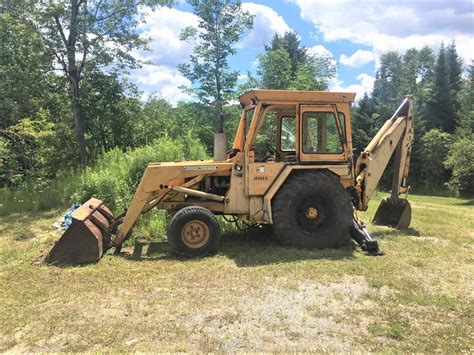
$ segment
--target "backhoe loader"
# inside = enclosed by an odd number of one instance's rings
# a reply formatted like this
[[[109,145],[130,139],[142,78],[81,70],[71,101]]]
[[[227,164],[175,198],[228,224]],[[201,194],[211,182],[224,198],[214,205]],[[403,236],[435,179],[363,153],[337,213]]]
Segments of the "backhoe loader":
[[[394,158],[391,196],[381,202],[373,220],[375,224],[386,225],[401,229],[409,227],[411,219],[411,208],[408,200],[399,197],[404,193],[408,194],[408,170],[413,137],[412,97],[407,95],[392,117],[388,119],[355,162],[352,145],[350,115],[350,106],[356,97],[354,93],[307,91],[252,90],[239,97],[242,113],[231,151],[227,152],[227,145],[220,142],[214,143],[226,151],[214,153],[222,158],[200,161],[156,162],[149,163],[126,211],[116,218],[100,199],[91,198],[73,213],[73,222],[46,257],[49,263],[88,263],[98,261],[107,250],[114,247],[118,252],[126,240],[132,236],[132,229],[139,216],[155,208],[169,211],[172,215],[168,228],[167,238],[170,245],[177,253],[189,256],[217,253],[220,242],[220,228],[216,216],[221,215],[225,218],[242,226],[269,226],[278,240],[284,244],[306,248],[336,248],[345,243],[349,235],[368,253],[380,254],[379,246],[356,215],[356,210],[365,210],[390,160]],[[272,135],[262,135],[262,127],[273,128]]]

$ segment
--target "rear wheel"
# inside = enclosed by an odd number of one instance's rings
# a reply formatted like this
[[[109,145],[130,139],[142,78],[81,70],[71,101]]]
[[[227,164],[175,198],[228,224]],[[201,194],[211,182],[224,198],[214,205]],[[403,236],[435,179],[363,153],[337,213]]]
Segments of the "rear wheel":
[[[299,247],[320,249],[338,247],[349,241],[348,235],[349,229],[352,224],[352,207],[350,196],[340,183],[337,178],[323,172],[299,172],[288,179],[272,201],[273,219],[273,227],[277,238],[283,243]]]
[[[168,242],[172,249],[179,254],[190,256],[194,256],[217,253],[220,242],[220,227],[213,213],[206,208],[194,206],[188,206],[180,210],[173,215],[168,226]]]

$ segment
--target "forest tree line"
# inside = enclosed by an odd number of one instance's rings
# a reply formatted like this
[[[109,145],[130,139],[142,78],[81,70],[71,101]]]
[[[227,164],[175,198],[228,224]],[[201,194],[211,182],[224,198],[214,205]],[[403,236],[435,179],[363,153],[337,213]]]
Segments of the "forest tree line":
[[[179,102],[175,108],[163,98],[151,96],[143,103],[141,90],[127,79],[127,71],[143,64],[129,54],[132,49],[145,48],[147,41],[140,37],[137,27],[142,19],[137,9],[139,5],[155,7],[171,5],[171,1],[73,1],[35,2],[19,0],[2,2],[0,17],[0,187],[14,187],[33,181],[46,182],[95,162],[105,152],[117,149],[125,152],[152,144],[158,139],[181,139],[186,136],[200,141],[210,155],[212,151],[213,133],[223,127],[232,137],[238,123],[240,107],[228,103],[250,88],[326,90],[337,69],[331,57],[314,54],[301,44],[298,35],[292,32],[275,36],[258,57],[258,68],[255,75],[248,73],[245,83],[237,83],[238,73],[228,66],[227,57],[235,53],[236,44],[246,30],[252,28],[252,16],[242,10],[237,0],[189,1],[196,15],[200,17],[199,30],[187,27],[181,35],[183,41],[195,41],[194,51],[188,63],[181,63],[180,70],[194,85],[187,89],[196,99],[192,102]],[[352,121],[355,147],[359,153],[387,118],[394,112],[404,95],[413,94],[415,103],[415,142],[411,165],[412,187],[419,191],[438,192],[450,189],[453,193],[468,196],[474,195],[474,159],[473,124],[474,80],[473,65],[467,68],[458,55],[454,42],[436,52],[429,48],[410,49],[404,53],[388,52],[381,57],[373,91],[362,98],[353,106]],[[219,46],[219,56],[211,56],[213,46]],[[222,74],[217,86],[212,71]],[[225,30],[216,31],[216,20]]]

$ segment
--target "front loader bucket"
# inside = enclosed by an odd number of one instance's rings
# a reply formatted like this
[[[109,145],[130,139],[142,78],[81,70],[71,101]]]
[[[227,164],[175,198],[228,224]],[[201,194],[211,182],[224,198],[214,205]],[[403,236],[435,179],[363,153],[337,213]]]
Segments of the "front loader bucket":
[[[81,264],[97,262],[107,250],[109,246],[110,238],[109,227],[113,220],[113,215],[109,209],[99,199],[91,198],[72,213],[72,223],[66,230],[47,255],[46,260],[49,263],[62,264]]]
[[[405,199],[392,200],[388,198],[383,200],[382,200],[375,214],[373,219],[373,223],[379,225],[383,225],[393,227],[399,229],[407,229],[411,222],[411,207],[409,201]]]

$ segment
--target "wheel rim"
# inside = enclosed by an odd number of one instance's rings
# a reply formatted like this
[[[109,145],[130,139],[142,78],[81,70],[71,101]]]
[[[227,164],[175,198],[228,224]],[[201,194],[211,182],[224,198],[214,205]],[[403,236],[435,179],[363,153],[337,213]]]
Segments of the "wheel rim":
[[[317,233],[323,225],[326,219],[325,210],[322,206],[321,202],[317,199],[313,197],[309,197],[301,202],[299,206],[296,210],[296,219],[298,224],[305,233],[310,235],[317,238]]]
[[[186,223],[182,230],[182,239],[185,245],[190,248],[195,249],[201,248],[208,242],[210,234],[208,226],[203,222],[199,220],[193,220]]]

